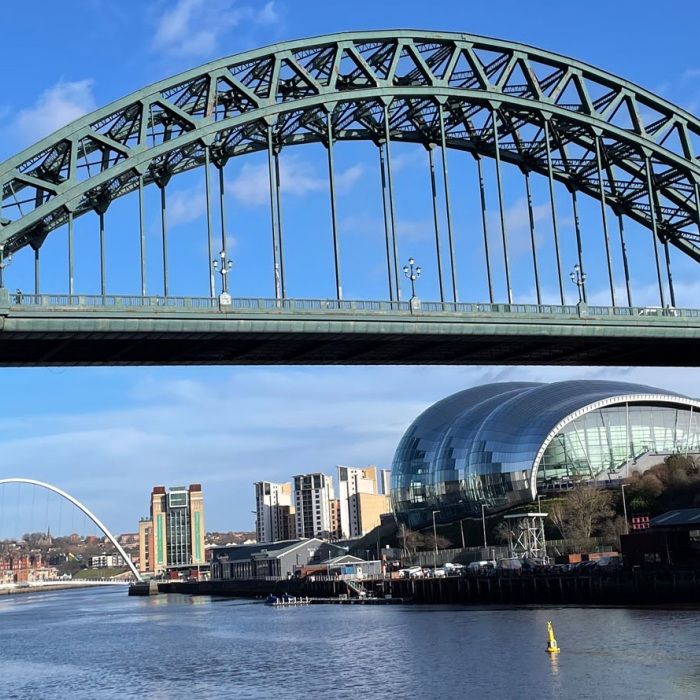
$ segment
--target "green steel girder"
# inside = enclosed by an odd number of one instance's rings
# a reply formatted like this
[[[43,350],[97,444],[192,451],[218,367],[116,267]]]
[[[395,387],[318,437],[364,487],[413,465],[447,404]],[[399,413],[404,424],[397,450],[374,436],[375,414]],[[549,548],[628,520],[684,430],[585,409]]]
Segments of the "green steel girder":
[[[429,144],[439,142],[442,115],[447,146],[494,158],[496,127],[501,160],[547,175],[545,124],[549,127],[553,176],[572,188],[605,200],[619,211],[651,229],[655,217],[658,234],[700,262],[698,224],[700,119],[639,87],[576,60],[520,44],[464,34],[411,31],[382,31],[339,34],[276,45],[215,61],[143,89],[78,120],[0,165],[0,241],[11,252],[28,245],[39,247],[47,234],[72,216],[107,207],[112,200],[137,188],[141,175],[147,185],[179,172],[204,165],[206,147],[219,167],[231,157],[267,148],[267,129],[272,129],[274,147],[327,140],[325,114],[331,114],[335,140],[367,139],[380,143],[384,136],[384,105],[388,105],[391,139]],[[600,150],[605,176],[599,181],[595,148]],[[650,202],[646,178],[647,166],[650,170],[653,190]]]

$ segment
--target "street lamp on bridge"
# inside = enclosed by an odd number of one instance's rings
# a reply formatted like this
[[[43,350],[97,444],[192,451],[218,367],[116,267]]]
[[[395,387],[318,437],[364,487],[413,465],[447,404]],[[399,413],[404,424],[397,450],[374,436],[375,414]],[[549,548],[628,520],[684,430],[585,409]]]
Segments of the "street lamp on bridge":
[[[6,257],[4,253],[5,247],[5,243],[0,243],[0,288],[4,288],[4,268],[11,264],[12,258],[12,253],[10,252]]]
[[[421,270],[420,266],[415,266],[415,261],[411,256],[408,260],[408,265],[403,266],[403,271],[405,275],[411,282],[411,299],[414,299],[416,297],[415,292],[415,281],[419,278],[421,274]]]
[[[577,263],[574,267],[574,271],[570,273],[570,277],[573,283],[577,286],[578,290],[579,298],[579,304],[585,301],[586,294],[585,293],[585,287],[586,273],[582,271],[581,266]]]
[[[221,250],[220,254],[221,262],[215,259],[211,261],[214,269],[219,271],[222,277],[222,295],[228,295],[228,274],[232,268],[233,264],[232,260],[227,260],[227,255],[225,250]]]

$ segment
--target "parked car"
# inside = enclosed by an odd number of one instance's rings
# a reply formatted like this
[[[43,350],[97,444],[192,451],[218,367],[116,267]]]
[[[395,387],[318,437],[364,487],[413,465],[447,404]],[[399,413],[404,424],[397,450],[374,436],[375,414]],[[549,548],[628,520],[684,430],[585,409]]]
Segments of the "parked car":
[[[445,563],[443,566],[446,572],[446,576],[458,576],[462,575],[466,568],[464,565],[456,563]]]
[[[522,569],[522,561],[517,558],[506,558],[498,561],[497,567],[498,570],[519,571]]]
[[[620,556],[602,556],[596,561],[596,566],[602,568],[607,571],[616,571],[622,568],[622,562]]]

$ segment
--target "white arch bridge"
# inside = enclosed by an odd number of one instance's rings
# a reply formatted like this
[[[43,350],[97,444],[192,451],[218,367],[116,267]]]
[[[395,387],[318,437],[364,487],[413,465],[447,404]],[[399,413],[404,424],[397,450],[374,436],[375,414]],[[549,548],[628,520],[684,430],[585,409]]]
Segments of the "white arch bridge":
[[[10,483],[15,483],[32,485],[41,487],[59,495],[81,510],[104,534],[114,546],[122,557],[137,580],[141,581],[142,577],[130,558],[107,527],[84,505],[64,491],[50,484],[36,480],[25,478],[5,478],[0,480],[0,486]]]

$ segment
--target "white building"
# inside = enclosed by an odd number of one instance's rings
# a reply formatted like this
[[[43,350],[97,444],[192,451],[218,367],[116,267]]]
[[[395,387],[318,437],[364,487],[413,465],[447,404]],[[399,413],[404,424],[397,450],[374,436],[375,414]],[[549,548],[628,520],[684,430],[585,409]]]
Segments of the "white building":
[[[310,538],[314,537],[329,538],[333,529],[332,525],[331,502],[334,498],[332,478],[324,474],[318,473],[299,475],[293,477],[296,536],[300,538]]]
[[[88,564],[89,568],[93,569],[106,568],[115,568],[122,567],[126,565],[122,556],[117,553],[112,554],[93,556],[89,559]]]
[[[292,504],[291,483],[255,482],[256,500],[256,537],[258,542],[269,543],[295,538],[296,532],[290,532],[289,522],[291,513],[293,513]]]

